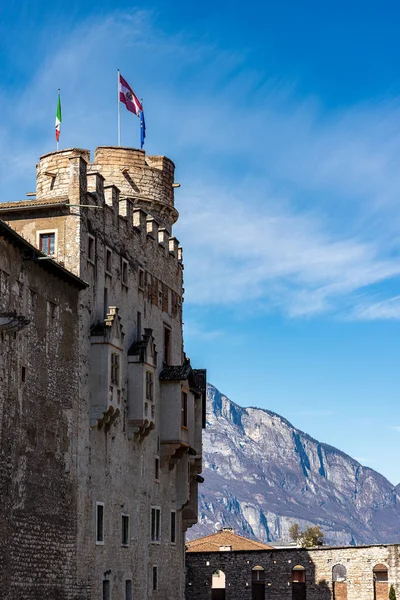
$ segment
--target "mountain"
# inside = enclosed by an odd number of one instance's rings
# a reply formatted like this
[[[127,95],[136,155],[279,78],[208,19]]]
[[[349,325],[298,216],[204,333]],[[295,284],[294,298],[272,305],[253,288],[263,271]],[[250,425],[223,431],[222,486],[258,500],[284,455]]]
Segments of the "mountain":
[[[291,524],[298,522],[301,527],[317,524],[323,529],[327,544],[339,544],[400,543],[400,489],[395,487],[384,477],[375,471],[362,465],[338,449],[318,441],[296,428],[284,418],[270,411],[253,407],[241,408],[211,385],[207,387],[207,425],[204,435],[203,460],[205,481],[199,488],[199,523],[188,531],[190,539],[214,532],[215,523],[234,528],[235,532],[265,542],[289,538],[288,531]]]

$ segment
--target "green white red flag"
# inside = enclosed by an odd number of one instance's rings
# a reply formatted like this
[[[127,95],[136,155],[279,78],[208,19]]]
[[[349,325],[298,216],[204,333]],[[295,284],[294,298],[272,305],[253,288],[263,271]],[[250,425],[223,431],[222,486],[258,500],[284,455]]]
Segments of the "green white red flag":
[[[60,128],[62,120],[61,107],[60,94],[60,90],[58,90],[58,100],[56,113],[55,126],[55,135],[57,143],[59,141],[60,133]]]

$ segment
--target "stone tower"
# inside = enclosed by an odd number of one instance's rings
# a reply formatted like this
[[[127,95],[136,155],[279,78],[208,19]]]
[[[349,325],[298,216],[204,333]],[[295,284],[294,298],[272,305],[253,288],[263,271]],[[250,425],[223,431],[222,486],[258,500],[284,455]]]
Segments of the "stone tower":
[[[152,598],[182,600],[184,596],[184,531],[197,520],[197,489],[201,464],[201,444],[205,415],[205,370],[194,370],[184,353],[182,333],[183,272],[182,251],[171,229],[179,216],[174,204],[174,165],[167,157],[147,156],[144,151],[119,147],[98,147],[91,163],[89,150],[70,149],[43,155],[37,167],[36,199],[0,204],[0,217],[29,242],[89,285],[80,294],[79,323],[79,389],[74,407],[76,427],[69,432],[68,459],[73,466],[70,477],[74,489],[76,526],[76,569],[74,585],[66,578],[64,598],[80,600],[124,600]]]

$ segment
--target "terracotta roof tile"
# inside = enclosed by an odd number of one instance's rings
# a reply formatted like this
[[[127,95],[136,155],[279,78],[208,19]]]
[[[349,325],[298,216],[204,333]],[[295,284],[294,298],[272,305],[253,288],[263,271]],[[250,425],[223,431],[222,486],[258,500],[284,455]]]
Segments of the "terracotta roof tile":
[[[186,544],[187,552],[219,552],[221,547],[231,547],[231,551],[242,550],[270,550],[274,549],[273,547],[238,535],[230,530],[222,529],[222,530],[214,534],[193,540]]]
[[[68,203],[68,197],[56,197],[40,200],[25,200],[6,202],[0,202],[0,211],[7,211],[8,209],[27,208],[32,208],[34,209],[43,206],[64,204]]]

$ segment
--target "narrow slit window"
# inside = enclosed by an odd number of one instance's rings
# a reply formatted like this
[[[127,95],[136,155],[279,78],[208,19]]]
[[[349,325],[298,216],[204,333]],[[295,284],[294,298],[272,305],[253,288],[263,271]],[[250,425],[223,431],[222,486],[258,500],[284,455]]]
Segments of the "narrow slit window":
[[[153,373],[150,371],[146,371],[146,400],[149,400],[151,403],[153,400]]]
[[[95,238],[91,235],[89,233],[88,238],[88,260],[93,263],[95,262]]]
[[[102,503],[97,503],[96,506],[96,543],[99,544],[103,544],[104,542],[104,504]]]
[[[155,466],[154,473],[155,481],[158,482],[160,477],[160,460],[158,456],[156,456],[155,459]]]
[[[121,543],[124,547],[129,545],[129,515],[127,515],[123,514],[122,516],[121,514]]]
[[[181,407],[181,426],[184,427],[188,427],[188,395],[186,392],[182,392],[181,399],[182,406]]]
[[[103,583],[103,600],[111,600],[111,592],[110,581],[108,580],[104,580]]]
[[[152,589],[153,591],[157,591],[158,589],[158,568],[157,566],[153,566],[152,571]]]
[[[121,273],[122,283],[123,285],[127,287],[128,285],[128,262],[124,259],[122,259]]]
[[[172,510],[171,512],[170,529],[170,540],[172,544],[176,544],[176,511]]]
[[[132,580],[126,580],[125,585],[125,600],[133,600],[133,591]]]
[[[105,265],[105,269],[107,273],[111,274],[112,270],[112,253],[111,249],[107,248],[106,247]]]
[[[119,354],[113,352],[112,354],[111,352],[111,384],[117,386],[119,386],[120,378],[120,359]]]
[[[171,363],[171,329],[168,327],[164,327],[164,360],[165,364],[170,365]]]

